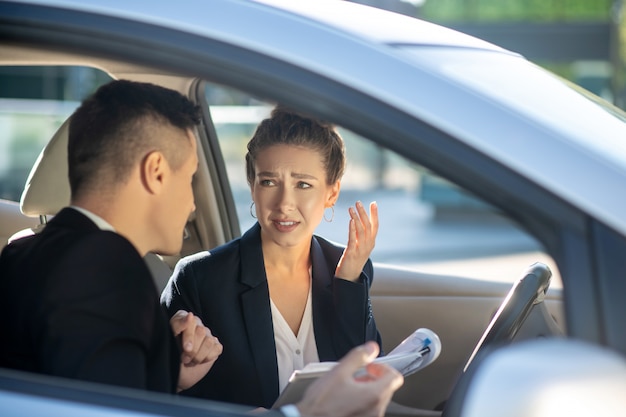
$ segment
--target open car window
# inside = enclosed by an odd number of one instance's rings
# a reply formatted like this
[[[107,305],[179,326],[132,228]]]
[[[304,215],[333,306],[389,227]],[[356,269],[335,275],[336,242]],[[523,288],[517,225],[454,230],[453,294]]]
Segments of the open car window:
[[[54,133],[86,97],[101,85],[111,80],[109,75],[97,68],[73,66],[10,66],[0,68],[0,199],[18,202],[28,175],[40,152]]]
[[[377,200],[380,216],[380,229],[372,259],[376,262],[405,267],[424,272],[512,282],[523,269],[535,260],[547,263],[554,272],[552,286],[560,286],[560,278],[554,262],[544,251],[540,243],[493,207],[467,191],[395,153],[382,148],[365,138],[339,126],[337,126],[346,144],[348,163],[332,223],[322,221],[317,230],[318,234],[337,242],[346,244],[348,225],[348,207],[359,200],[366,204]],[[20,75],[10,89],[4,89],[0,102],[0,124],[5,127],[0,136],[0,198],[18,202],[30,169],[42,148],[55,131],[88,94],[111,79],[105,72],[85,67],[8,67],[3,71]],[[255,223],[249,212],[251,198],[245,175],[244,159],[247,144],[259,122],[269,116],[274,104],[251,96],[241,91],[211,83],[203,83],[204,95],[214,125],[236,208],[237,218],[242,233]],[[46,86],[42,74],[57,73],[59,82]],[[194,251],[203,249],[194,245]],[[83,87],[72,87],[77,83]]]
[[[381,148],[373,142],[342,127],[337,127],[346,144],[347,166],[332,223],[322,221],[316,232],[323,237],[343,244],[347,243],[348,225],[348,207],[360,199],[366,206],[372,201],[378,202],[380,227],[372,259],[376,263],[392,264],[423,272],[511,282],[518,278],[519,272],[535,261],[541,261],[549,265],[553,271],[553,286],[561,286],[556,265],[537,240],[506,217],[497,209],[465,190],[394,152]],[[205,93],[224,160],[242,234],[256,222],[250,214],[251,197],[245,174],[245,161],[246,145],[261,120],[269,116],[274,104],[250,96],[240,91],[219,85],[207,83]]]

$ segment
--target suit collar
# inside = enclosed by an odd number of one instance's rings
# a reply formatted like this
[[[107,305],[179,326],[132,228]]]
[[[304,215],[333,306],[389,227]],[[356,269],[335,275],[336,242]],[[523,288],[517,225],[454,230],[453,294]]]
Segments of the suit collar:
[[[331,328],[334,320],[336,320],[333,314],[334,310],[334,300],[332,287],[336,265],[332,265],[326,258],[319,242],[315,236],[314,235],[311,246],[312,270],[312,312],[314,327],[315,338],[318,351],[318,356],[321,361],[336,360],[336,354],[333,349]]]
[[[261,241],[261,229],[258,222],[253,226],[240,238],[241,264],[241,283],[253,288],[267,281],[266,276]]]
[[[255,287],[267,281],[262,250],[261,235],[261,229],[258,222],[241,237],[240,242],[241,259],[246,261],[242,265],[241,283],[251,287]],[[311,244],[311,254],[313,274],[313,281],[321,288],[329,287],[332,283],[334,275],[334,270],[330,270],[321,246],[317,238],[313,236]]]
[[[92,221],[98,226],[100,230],[106,230],[115,232],[114,227],[104,219],[96,214],[84,208],[72,205],[69,207],[73,209],[88,217]]]
[[[50,220],[44,231],[49,228],[55,228],[57,227],[88,231],[95,231],[99,230],[97,225],[85,215],[74,209],[68,207],[64,208]]]
[[[258,222],[240,238],[240,253],[241,273],[240,282],[249,287],[240,294],[246,330],[256,366],[256,370],[260,381],[266,381],[259,387],[263,398],[264,406],[269,408],[278,395],[278,377],[276,351],[273,335],[273,326],[271,314],[269,289],[267,283],[261,245],[260,226]],[[268,338],[268,334],[273,336]]]
[[[324,288],[330,288],[334,275],[336,265],[329,265],[328,261],[324,255],[322,248],[317,238],[313,236],[311,244],[311,253],[314,289],[316,285],[319,289]]]

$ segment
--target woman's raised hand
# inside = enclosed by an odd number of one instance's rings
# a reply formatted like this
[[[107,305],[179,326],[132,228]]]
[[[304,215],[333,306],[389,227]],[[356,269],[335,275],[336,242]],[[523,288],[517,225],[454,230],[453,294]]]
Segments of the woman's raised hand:
[[[335,275],[340,278],[352,281],[358,279],[365,264],[374,248],[379,225],[378,220],[378,209],[376,201],[369,204],[369,208],[370,212],[368,216],[364,206],[359,200],[354,207],[349,207],[349,213],[351,218],[349,224],[349,233],[347,246],[341,258],[338,263]]]

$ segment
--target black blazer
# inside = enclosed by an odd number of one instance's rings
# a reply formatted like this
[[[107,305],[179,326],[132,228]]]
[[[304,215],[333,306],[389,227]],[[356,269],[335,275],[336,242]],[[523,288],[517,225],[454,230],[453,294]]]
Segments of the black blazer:
[[[0,256],[0,291],[4,296],[0,308],[0,332],[3,341],[0,345],[0,366],[52,375],[164,392],[175,392],[180,364],[180,352],[172,335],[167,317],[159,303],[159,296],[148,269],[140,255],[128,240],[114,232],[100,230],[91,220],[76,210],[65,208],[53,218],[40,234],[17,240],[5,247]]]
[[[162,294],[161,300],[172,316],[179,308],[196,313],[224,346],[223,353],[203,380],[182,394],[204,398],[270,408],[279,394],[278,369],[269,294],[261,246],[260,227],[257,223],[241,237],[211,251],[193,255],[179,261],[171,279]],[[372,313],[369,292],[373,275],[372,263],[368,260],[358,282],[333,278],[335,270],[344,248],[331,243],[314,235],[311,248],[312,264],[312,308],[314,332],[320,361],[338,360],[352,348],[368,340],[381,341]]]

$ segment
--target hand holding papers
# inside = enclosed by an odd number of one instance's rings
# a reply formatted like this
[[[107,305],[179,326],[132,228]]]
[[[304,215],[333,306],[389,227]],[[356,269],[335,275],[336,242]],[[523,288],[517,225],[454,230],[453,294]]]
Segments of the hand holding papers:
[[[396,369],[406,377],[422,369],[434,361],[439,355],[441,351],[441,343],[439,337],[431,329],[419,328],[405,339],[395,348],[386,355],[375,359],[374,363],[384,363]],[[290,378],[289,383],[272,407],[277,408],[283,405],[297,403],[301,398],[306,388],[317,378],[327,372],[335,366],[337,362],[321,362],[308,364],[301,370],[295,371]],[[355,378],[366,372],[364,369],[356,372]]]

